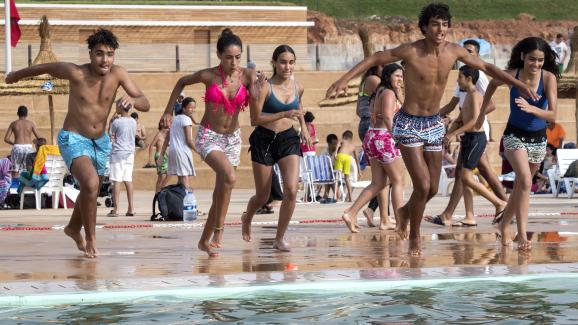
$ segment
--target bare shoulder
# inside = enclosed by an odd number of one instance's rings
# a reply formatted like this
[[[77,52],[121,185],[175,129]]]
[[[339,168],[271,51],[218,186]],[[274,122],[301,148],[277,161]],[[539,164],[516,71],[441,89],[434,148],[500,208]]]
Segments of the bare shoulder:
[[[396,97],[394,91],[388,88],[381,88],[381,90],[379,94],[379,97],[383,98],[384,100],[388,100]]]
[[[556,75],[549,71],[545,70],[543,70],[545,83],[547,84],[556,86],[557,84],[557,80]]]
[[[111,69],[111,73],[118,78],[121,79],[128,77],[128,71],[123,67],[119,65],[113,65]]]
[[[304,88],[303,85],[296,80],[295,79],[296,86],[299,91],[299,95],[302,96],[304,92]]]
[[[406,59],[411,56],[416,54],[419,50],[424,48],[423,42],[420,40],[419,40],[412,42],[408,43],[404,43],[393,49],[392,48],[392,53],[396,56],[403,59]]]

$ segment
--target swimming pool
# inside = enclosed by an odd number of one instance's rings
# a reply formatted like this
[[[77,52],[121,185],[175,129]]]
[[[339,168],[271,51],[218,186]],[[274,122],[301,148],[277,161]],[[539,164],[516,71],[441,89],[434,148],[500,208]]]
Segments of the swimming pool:
[[[7,324],[86,323],[95,324],[182,324],[216,322],[233,322],[239,324],[363,323],[462,324],[499,323],[534,324],[539,323],[573,324],[578,323],[578,273],[548,273],[539,274],[507,276],[382,280],[350,280],[264,284],[245,286],[194,287],[144,291],[111,291],[42,295],[20,297],[19,304],[5,297],[0,298],[0,323]]]

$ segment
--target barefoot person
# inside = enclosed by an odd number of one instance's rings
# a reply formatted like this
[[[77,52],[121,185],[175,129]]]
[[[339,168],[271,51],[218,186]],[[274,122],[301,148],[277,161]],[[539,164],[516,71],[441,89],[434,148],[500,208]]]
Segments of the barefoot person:
[[[360,120],[358,127],[358,135],[362,143],[371,123],[371,110],[370,106],[375,93],[381,81],[381,77],[383,70],[383,66],[374,66],[367,70],[364,74],[360,83],[356,109],[356,113]],[[375,211],[379,206],[380,210],[380,213],[386,214],[388,209],[388,199],[387,190],[385,189],[379,193],[377,197],[372,198],[367,208],[362,211],[368,222],[368,226],[373,227],[373,216]],[[381,206],[379,203],[381,201]]]
[[[401,90],[403,82],[403,68],[397,64],[390,64],[384,68],[381,80],[372,109],[372,123],[366,134],[363,143],[365,153],[369,156],[372,174],[371,184],[364,189],[351,207],[346,210],[342,217],[351,232],[357,233],[357,213],[374,196],[385,188],[387,179],[391,181],[392,193],[392,201],[395,212],[402,205],[403,193],[403,169],[400,152],[396,147],[390,131],[392,126],[394,113],[401,107],[402,103],[397,94]],[[381,214],[380,230],[386,230],[395,229],[395,226],[386,214]]]
[[[420,13],[419,26],[425,38],[411,43],[403,44],[396,48],[380,52],[365,59],[334,83],[327,91],[327,97],[332,97],[347,90],[347,81],[372,66],[386,64],[401,60],[405,62],[405,82],[406,96],[403,108],[395,115],[392,133],[399,147],[413,184],[413,192],[408,202],[396,212],[399,220],[397,229],[402,239],[407,239],[407,225],[410,224],[410,255],[421,255],[420,226],[426,204],[437,192],[441,166],[442,139],[444,135],[444,125],[438,113],[441,99],[445,89],[449,73],[455,61],[459,60],[475,68],[483,70],[488,74],[518,87],[523,94],[536,98],[533,90],[523,83],[491,64],[484,62],[479,58],[470,54],[463,48],[456,44],[444,40],[451,23],[451,16],[447,5],[436,3],[424,7]]]
[[[239,113],[249,105],[249,85],[253,83],[255,76],[254,70],[241,67],[242,43],[240,38],[227,28],[223,30],[217,42],[217,55],[221,63],[216,67],[205,69],[179,79],[172,92],[161,120],[164,127],[170,126],[175,101],[185,86],[200,83],[204,84],[206,88],[205,97],[206,108],[197,133],[195,146],[202,159],[216,172],[216,182],[208,217],[202,234],[197,247],[211,256],[219,255],[212,249],[221,246],[221,241],[225,216],[228,210],[232,190],[236,180],[236,167],[240,164],[241,142],[240,128],[238,119]],[[213,243],[210,237],[214,234]]]
[[[438,225],[452,225],[452,217],[463,194],[462,173],[461,174],[462,165],[458,163],[455,170],[455,179],[451,194],[445,210],[441,214],[425,220]],[[502,200],[506,201],[507,197],[502,184],[495,173],[489,161],[488,154],[484,152],[478,162],[477,167],[480,173],[488,183],[494,194]],[[458,105],[461,111],[464,105],[467,92],[460,91],[459,85],[456,85],[453,97],[450,102],[440,109],[440,116],[447,117]],[[463,46],[471,55],[479,56],[480,44],[475,40],[469,39],[463,42]],[[478,70],[479,76],[476,87],[479,92],[484,95],[489,83],[487,76],[482,71]],[[486,118],[484,121],[483,128],[489,142],[490,136],[490,127]],[[448,133],[456,128],[461,126],[462,121],[458,118],[452,125]],[[490,100],[490,106],[488,107],[487,114],[495,109],[495,105]],[[458,157],[459,162],[462,157]]]
[[[303,94],[303,87],[292,78],[295,65],[296,56],[293,49],[287,45],[280,45],[274,50],[272,58],[273,70],[273,76],[266,82],[262,82],[251,104],[251,125],[256,127],[249,139],[253,171],[256,189],[256,193],[249,201],[245,212],[242,217],[243,226],[242,233],[244,241],[251,241],[251,225],[252,219],[258,209],[266,203],[269,197],[272,179],[273,165],[278,164],[283,182],[283,199],[280,208],[276,236],[272,247],[281,251],[291,251],[288,243],[283,239],[292,216],[296,203],[299,178],[299,160],[301,155],[300,138],[297,132],[293,127],[293,121],[298,120],[301,126],[303,143],[308,147],[312,145],[303,114],[301,103],[301,98]]]
[[[114,64],[115,51],[118,47],[117,39],[110,30],[99,29],[87,39],[90,59],[90,63],[80,65],[62,62],[36,65],[8,74],[5,82],[12,83],[25,78],[45,74],[49,74],[56,78],[69,80],[70,86],[68,113],[58,136],[59,149],[70,171],[80,185],[80,191],[69,223],[63,231],[74,240],[78,248],[91,258],[97,256],[95,227],[96,223],[96,210],[101,178],[105,173],[106,165],[111,148],[109,137],[105,131],[107,120],[118,88],[122,87],[127,95],[120,99],[119,107],[132,107],[143,112],[148,111],[150,106],[148,101],[136,84],[132,81],[124,68]],[[83,238],[80,231],[84,225],[85,238]]]
[[[464,101],[460,115],[458,119],[462,121],[462,126],[448,133],[444,138],[444,142],[448,147],[452,139],[461,135],[460,152],[458,163],[462,168],[459,170],[463,184],[463,193],[466,213],[466,217],[452,226],[476,226],[477,224],[474,214],[473,199],[473,191],[481,195],[489,201],[495,206],[495,214],[498,215],[504,210],[507,202],[498,197],[481,183],[474,179],[473,169],[476,168],[484,152],[487,144],[487,137],[483,126],[479,127],[475,126],[480,113],[483,98],[481,93],[477,90],[476,86],[479,76],[479,71],[466,65],[460,68],[458,78],[458,84],[461,91],[467,93]]]
[[[528,220],[529,197],[533,176],[539,168],[546,155],[546,147],[547,139],[546,134],[547,122],[554,122],[556,117],[557,101],[557,80],[560,76],[556,61],[556,54],[544,39],[536,37],[529,37],[518,42],[513,49],[507,67],[507,73],[518,80],[522,81],[529,87],[536,90],[540,100],[525,99],[516,87],[510,87],[510,114],[503,138],[506,158],[513,168],[516,175],[513,190],[509,198],[507,206],[501,219],[497,215],[503,245],[511,245],[510,224],[514,216],[516,216],[518,232],[518,248],[525,251],[531,249],[531,243],[526,236],[526,228]],[[490,82],[483,101],[482,114],[484,114],[487,106],[497,87],[503,83],[495,79]],[[476,124],[481,125],[483,117],[481,115]]]

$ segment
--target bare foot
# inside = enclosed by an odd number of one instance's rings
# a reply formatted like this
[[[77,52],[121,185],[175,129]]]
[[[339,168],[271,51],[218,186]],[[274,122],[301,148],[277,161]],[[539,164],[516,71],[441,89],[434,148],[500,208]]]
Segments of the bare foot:
[[[96,258],[98,255],[98,250],[96,249],[96,245],[94,241],[86,241],[85,248],[86,246],[85,252],[85,256],[88,258]]]
[[[519,240],[518,243],[518,250],[522,252],[527,252],[531,250],[532,248],[532,242],[527,240]]]
[[[353,222],[351,218],[348,213],[344,213],[342,216],[342,219],[346,224],[349,229],[352,233],[358,233],[359,231],[356,226]]]
[[[373,222],[374,213],[372,209],[368,208],[367,208],[363,210],[363,214],[366,218],[367,219],[367,223],[368,227],[375,227],[375,225]]]
[[[241,218],[242,224],[242,237],[244,241],[249,242],[251,241],[251,226],[252,220],[248,218],[247,214],[248,213],[244,212]]]
[[[498,226],[500,233],[501,240],[501,244],[504,246],[512,246],[512,242],[511,235],[509,230],[510,224],[509,222],[503,222],[503,219],[502,222],[500,222]]]
[[[423,254],[423,252],[421,248],[421,242],[419,238],[417,239],[411,239],[409,242],[409,252],[408,252],[410,256],[422,256]]]
[[[75,232],[68,226],[67,225],[64,229],[64,233],[68,236],[73,239],[79,251],[86,252],[86,249],[84,239],[80,232]]]
[[[218,253],[213,251],[211,246],[209,243],[203,242],[200,241],[198,244],[198,248],[202,251],[206,252],[209,256],[210,257],[216,257],[220,255]]]
[[[380,222],[379,230],[395,230],[397,225],[390,220],[387,220],[390,218],[386,218]]]
[[[223,228],[215,228],[210,246],[216,248],[221,248],[222,246],[221,242],[222,240],[222,236]]]
[[[290,252],[291,250],[290,246],[283,240],[278,240],[276,239],[273,244],[273,248],[283,252]]]
[[[400,208],[397,212],[397,214],[396,215],[399,221],[396,225],[396,231],[399,236],[401,240],[407,240],[409,236],[408,232],[409,218],[406,214],[404,208]]]

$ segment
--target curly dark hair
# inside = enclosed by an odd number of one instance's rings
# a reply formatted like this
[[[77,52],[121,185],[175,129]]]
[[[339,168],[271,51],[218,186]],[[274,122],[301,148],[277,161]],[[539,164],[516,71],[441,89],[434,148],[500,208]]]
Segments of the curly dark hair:
[[[558,66],[556,64],[556,60],[557,54],[544,39],[537,37],[528,37],[518,42],[512,50],[511,56],[507,66],[507,70],[514,70],[523,69],[524,65],[524,61],[522,59],[522,54],[526,54],[536,50],[543,52],[545,56],[542,69],[553,73],[557,79],[561,78]]]
[[[97,29],[92,35],[88,37],[86,41],[88,45],[89,50],[91,50],[99,44],[103,44],[115,50],[119,48],[119,44],[116,36],[110,30],[104,29]]]
[[[423,35],[425,35],[425,28],[428,25],[431,18],[440,18],[445,21],[448,21],[448,27],[451,27],[451,21],[452,15],[451,17],[449,6],[445,4],[441,3],[432,3],[422,8],[419,16],[418,25]]]

